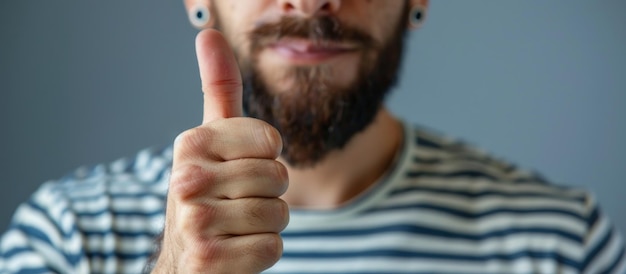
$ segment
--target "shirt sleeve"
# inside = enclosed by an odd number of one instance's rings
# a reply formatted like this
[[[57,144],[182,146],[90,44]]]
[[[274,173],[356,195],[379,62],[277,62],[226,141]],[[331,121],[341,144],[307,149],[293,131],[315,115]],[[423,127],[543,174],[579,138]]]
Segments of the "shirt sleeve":
[[[597,203],[593,197],[587,198],[587,207],[588,211],[587,218],[587,232],[584,239],[584,257],[581,265],[582,273],[596,274],[597,273],[607,273],[626,274],[626,259],[624,239],[619,230],[615,228],[607,216],[603,214]]]
[[[34,193],[30,200],[19,206],[14,215],[9,227],[0,240],[0,273],[88,273],[87,261],[82,250],[82,238],[75,225],[75,218],[68,208],[68,202],[58,191],[54,191],[54,184],[50,183],[43,185],[38,191]]]

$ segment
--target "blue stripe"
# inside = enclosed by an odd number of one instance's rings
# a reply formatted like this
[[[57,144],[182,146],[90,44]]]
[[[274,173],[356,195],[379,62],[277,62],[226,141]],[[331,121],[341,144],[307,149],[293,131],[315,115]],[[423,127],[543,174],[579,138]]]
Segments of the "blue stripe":
[[[25,204],[35,211],[36,211],[42,214],[47,222],[53,226],[64,238],[68,238],[72,235],[66,234],[65,234],[63,230],[54,218],[51,217],[47,211],[47,209],[42,206],[38,204],[34,201],[34,198],[30,198]],[[62,219],[62,216],[61,218],[58,219]]]
[[[450,162],[459,161],[463,161],[478,162],[486,164],[494,164],[499,167],[502,167],[502,170],[514,171],[518,168],[513,164],[506,161],[494,158],[487,155],[465,154],[455,154],[450,157],[442,158],[425,158],[421,155],[415,155],[412,159],[414,163],[435,164]]]
[[[426,139],[425,138],[421,136],[417,136],[414,140],[415,144],[418,146],[428,147],[437,149],[441,149],[445,148],[440,144],[430,140]]]
[[[551,259],[564,265],[567,265],[578,269],[580,266],[578,262],[563,255],[555,252],[545,252],[526,250],[508,254],[469,255],[471,254],[460,255],[456,254],[441,254],[429,252],[421,252],[390,249],[384,249],[380,250],[355,251],[351,252],[304,252],[300,253],[292,252],[285,252],[282,257],[290,259],[313,259],[311,260],[324,259],[371,258],[378,257],[392,258],[413,259],[445,260],[449,262],[450,260],[462,262],[486,262],[492,260],[513,261],[526,258],[535,259]]]
[[[574,197],[558,194],[545,193],[534,191],[522,191],[522,190],[511,192],[492,190],[486,190],[474,192],[470,192],[472,189],[458,190],[452,190],[433,187],[425,186],[412,186],[408,187],[400,188],[390,192],[390,196],[400,195],[412,192],[425,192],[443,194],[447,194],[465,197],[468,198],[477,198],[487,196],[492,196],[516,198],[546,198],[583,203],[586,201],[586,197],[582,193],[580,197]]]
[[[526,177],[512,179],[502,178],[489,174],[483,171],[467,170],[459,170],[461,171],[449,172],[438,172],[416,171],[406,171],[406,177],[408,178],[415,179],[425,177],[429,177],[451,179],[485,179],[490,181],[499,182],[529,183],[535,183],[543,185],[546,184],[546,181],[540,177],[536,177],[524,178]]]
[[[419,156],[414,156],[413,158],[413,162],[417,164],[437,164],[442,163],[445,161],[443,159],[439,158],[422,158]],[[468,157],[466,158],[461,158],[454,158],[456,159],[473,160],[475,160]]]
[[[146,259],[152,255],[152,252],[127,253],[117,251],[115,252],[90,252],[86,254],[90,258],[106,259],[113,258],[119,260],[131,261],[134,260],[142,260]]]
[[[468,162],[482,164],[488,166],[498,166],[500,170],[506,173],[509,173],[517,170],[517,167],[515,165],[505,162],[496,160],[491,158],[479,157],[475,157],[471,155],[455,155],[449,158],[424,158],[421,156],[414,155],[412,159],[413,163],[420,164],[430,165],[443,164],[450,164],[456,162]]]
[[[152,211],[140,212],[142,211],[112,211],[108,208],[106,208],[101,210],[92,212],[76,212],[75,214],[78,218],[89,217],[93,217],[91,218],[102,216],[112,216],[113,218],[120,217],[137,217],[144,218],[142,217],[148,218],[163,215],[165,210],[163,208]]]
[[[605,233],[600,241],[588,251],[584,260],[582,264],[582,269],[586,269],[591,263],[591,262],[595,260],[599,253],[601,253],[603,250],[609,243],[615,232],[613,228],[612,227],[607,231],[605,231]]]
[[[593,228],[593,227],[597,222],[599,218],[600,214],[600,211],[598,207],[599,206],[595,206],[591,212],[587,222],[587,227],[589,230]]]
[[[87,237],[103,237],[109,235],[113,235],[122,240],[126,240],[131,241],[138,237],[145,237],[152,238],[156,237],[159,233],[153,233],[149,231],[120,231],[115,229],[105,228],[108,230],[84,230],[78,231],[75,225],[71,230],[64,234],[63,231],[55,231],[60,234],[65,238],[70,238],[73,234],[80,233],[80,235]],[[21,230],[30,237],[36,238],[49,244],[53,246],[53,244],[46,234],[34,227],[22,224],[12,224],[10,228],[13,229]]]
[[[36,251],[26,247],[17,247],[4,252],[2,255],[2,259],[7,260],[9,260],[14,256],[18,255],[22,253],[34,253],[36,254]],[[48,273],[53,270],[41,267],[39,268],[33,268],[21,269],[19,273]],[[61,273],[61,271],[53,271],[56,273]],[[1,268],[0,271],[2,270]]]
[[[447,178],[445,179],[454,178],[475,179],[482,178],[487,179],[491,181],[502,181],[502,179],[496,177],[488,174],[484,172],[463,170],[464,171],[460,171],[445,173],[437,172],[415,171],[406,171],[406,177],[413,179],[424,177]]]
[[[154,179],[153,181],[149,182],[148,183],[152,185],[160,182],[164,179],[165,175],[169,173],[168,172],[169,166],[165,166],[165,168],[161,169],[161,170]],[[166,179],[168,179],[167,177]]]
[[[105,253],[97,252],[89,252],[85,254],[70,255],[64,252],[58,252],[65,257],[67,262],[74,266],[78,263],[83,255],[90,257],[103,258],[115,258],[125,260],[132,260],[149,257],[152,253],[152,252],[147,251],[135,253],[127,253],[116,251],[118,252],[109,252]],[[58,251],[58,247],[53,244],[46,234],[45,234],[36,228],[22,225],[18,228],[31,237],[42,241],[46,243]],[[31,252],[32,250],[26,247],[20,247],[9,250],[2,255],[6,259],[23,252]],[[136,240],[140,233],[115,233],[123,237],[127,236],[134,238],[129,240]],[[111,233],[102,233],[102,235],[109,234]],[[118,239],[122,241],[125,239]],[[148,235],[153,237],[152,235]]]
[[[17,247],[7,250],[2,253],[2,258],[4,259],[8,259],[14,256],[19,254],[24,253],[32,252],[33,250],[27,247],[26,247],[20,246],[22,247]]]
[[[409,209],[418,210],[433,210],[439,212],[444,213],[458,217],[475,220],[493,215],[502,214],[528,215],[537,214],[551,214],[558,215],[554,217],[563,217],[563,215],[575,218],[582,222],[586,221],[584,217],[577,213],[561,209],[553,209],[544,207],[540,208],[523,209],[517,208],[508,208],[500,207],[480,212],[470,212],[448,207],[434,205],[430,203],[416,203],[412,204],[374,208],[364,212],[367,213],[374,213],[392,211],[404,211]]]
[[[105,197],[113,199],[126,199],[149,198],[155,198],[161,200],[165,200],[165,193],[162,194],[158,193],[148,192],[142,191],[144,192],[130,193],[125,192],[117,193],[106,193],[106,196],[103,195],[104,193],[89,194],[89,196],[79,196],[77,195],[71,198],[74,201],[80,201],[78,202],[87,201],[91,201]]]
[[[31,226],[20,224],[18,224],[13,226],[13,227],[22,231],[31,238],[37,239],[48,244],[54,249],[59,249],[59,247],[54,244],[46,234],[37,228]],[[80,253],[73,255],[65,253],[61,253],[65,258],[68,263],[72,265],[76,265],[80,260],[83,254],[81,250],[76,250]]]
[[[291,238],[326,237],[333,237],[337,238],[346,237],[355,237],[378,234],[389,233],[405,233],[433,237],[439,237],[449,239],[458,239],[476,241],[480,241],[487,240],[491,238],[512,236],[516,234],[528,233],[554,235],[574,241],[578,243],[582,242],[582,236],[557,229],[536,227],[530,228],[511,228],[491,231],[480,234],[474,234],[457,232],[453,232],[421,226],[405,224],[398,224],[396,225],[384,226],[372,228],[361,229],[339,230],[307,231],[294,232],[292,231],[285,231],[280,235],[286,239]]]
[[[152,238],[157,237],[158,233],[153,233],[149,231],[129,231],[109,230],[103,231],[85,230],[80,233],[87,237],[104,237],[108,235],[113,235],[117,237],[121,241],[129,241],[138,240],[133,238],[144,237]]]
[[[547,185],[548,183],[549,182],[540,175],[534,174],[533,177],[523,177],[515,179],[514,179],[510,182],[517,183],[532,183],[540,185]]]
[[[21,269],[15,274],[32,274],[49,273],[53,272],[54,273],[60,273],[60,271],[54,271],[50,269],[42,267],[38,267],[40,268],[29,268]]]
[[[121,212],[117,212],[113,213],[104,209],[100,211],[91,213],[73,213],[78,219],[86,217],[95,217],[103,215],[113,214],[113,218],[125,216],[126,217],[146,217],[146,218],[163,215],[165,210],[163,208],[153,212],[139,212],[135,211]],[[88,236],[103,236],[113,234],[122,237],[131,237],[142,236],[154,237],[153,233],[143,231],[139,232],[118,231],[110,228],[111,227],[106,227],[107,231],[90,231],[88,230],[80,231],[81,234]],[[59,233],[64,239],[68,239],[78,232],[78,228],[73,224],[71,230],[67,231],[62,230],[46,213],[43,208],[35,204],[30,204],[33,208],[43,213],[51,224],[55,227],[57,233]],[[31,227],[26,225],[17,224],[18,227]],[[47,238],[40,238],[51,244],[50,240]],[[40,236],[45,237],[45,236],[42,232]]]

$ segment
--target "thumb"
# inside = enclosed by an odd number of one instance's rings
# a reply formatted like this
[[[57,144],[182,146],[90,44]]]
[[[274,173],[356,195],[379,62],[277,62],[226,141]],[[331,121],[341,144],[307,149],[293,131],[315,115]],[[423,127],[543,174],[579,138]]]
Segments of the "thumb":
[[[242,116],[242,82],[240,72],[232,50],[222,35],[217,30],[207,29],[199,33],[196,38],[196,49],[204,99],[203,124],[222,118],[226,118]]]

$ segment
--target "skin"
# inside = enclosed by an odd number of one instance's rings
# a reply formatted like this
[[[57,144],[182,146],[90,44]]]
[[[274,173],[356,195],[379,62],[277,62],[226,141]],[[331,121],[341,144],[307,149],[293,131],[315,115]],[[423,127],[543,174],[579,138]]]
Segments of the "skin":
[[[289,218],[289,208],[324,209],[337,208],[370,187],[388,169],[402,141],[402,126],[384,107],[378,112],[373,123],[353,138],[344,149],[332,152],[315,167],[300,169],[290,166],[279,158],[282,143],[279,132],[267,123],[257,119],[242,117],[242,82],[237,60],[234,55],[232,45],[240,60],[248,58],[246,34],[260,21],[272,21],[284,16],[304,16],[333,15],[346,24],[358,26],[380,42],[388,39],[393,27],[386,18],[396,18],[400,15],[403,2],[398,0],[253,0],[223,1],[185,0],[188,10],[195,4],[205,4],[212,13],[220,16],[220,27],[224,34],[210,29],[200,32],[195,42],[204,98],[204,113],[202,125],[179,134],[174,145],[174,155],[161,249],[153,273],[258,273],[270,267],[278,261],[282,253],[282,241],[279,234],[287,225]],[[274,80],[277,93],[288,89],[290,81],[281,76],[293,66],[332,66],[335,71],[341,71],[341,77],[333,77],[336,86],[348,85],[356,73],[359,63],[358,54],[353,52],[325,55],[282,54],[272,49],[264,49],[259,55],[259,66],[263,71],[263,77]],[[409,4],[427,7],[427,0],[411,0]],[[206,27],[213,27],[217,22],[214,15]]]

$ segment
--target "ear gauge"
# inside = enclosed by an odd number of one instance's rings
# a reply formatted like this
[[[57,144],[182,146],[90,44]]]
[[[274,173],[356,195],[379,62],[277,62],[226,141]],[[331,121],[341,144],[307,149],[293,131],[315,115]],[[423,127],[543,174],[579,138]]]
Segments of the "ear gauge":
[[[190,22],[195,28],[202,29],[206,27],[210,21],[211,17],[210,13],[207,7],[203,5],[195,5],[195,6],[191,8],[188,15],[189,17]]]
[[[419,6],[415,6],[411,8],[409,15],[409,24],[411,28],[418,28],[422,25],[425,13],[425,11],[423,7]]]

